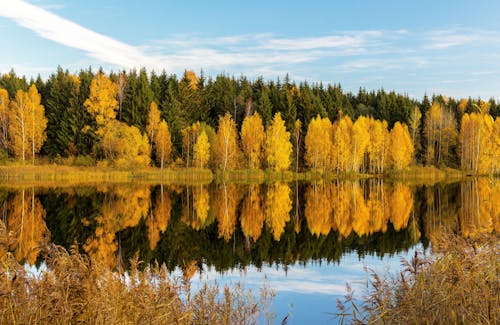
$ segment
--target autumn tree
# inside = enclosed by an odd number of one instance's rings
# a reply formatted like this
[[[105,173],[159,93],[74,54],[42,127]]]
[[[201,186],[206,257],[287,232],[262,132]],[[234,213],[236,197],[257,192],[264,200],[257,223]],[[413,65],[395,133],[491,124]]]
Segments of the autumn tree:
[[[11,148],[16,157],[20,158],[24,161],[27,155],[34,161],[35,155],[40,149],[46,139],[45,129],[47,125],[47,120],[44,114],[44,107],[40,104],[41,98],[35,85],[32,85],[27,92],[20,90],[16,93],[15,100],[11,102],[11,107],[9,111],[9,133]]]
[[[418,106],[415,106],[412,110],[409,117],[408,124],[411,135],[413,145],[416,149],[420,147],[420,143],[419,130],[420,127],[422,114]],[[417,151],[419,150],[414,150]]]
[[[437,99],[432,105],[425,117],[424,130],[426,141],[426,146],[425,155],[427,164],[439,165],[443,163],[449,163],[452,148],[456,147],[458,135],[456,128],[456,121],[453,112],[443,106]]]
[[[243,201],[242,206],[240,224],[241,222],[241,228],[244,235],[245,236],[252,239],[253,241],[257,241],[261,235],[262,230],[265,218],[265,210],[262,204],[261,192],[259,185],[249,185],[248,192]]]
[[[224,170],[233,169],[237,167],[240,154],[237,135],[236,125],[229,112],[222,116],[219,117],[219,123],[214,146],[213,149],[213,157],[217,168]]]
[[[150,162],[150,146],[147,136],[140,133],[139,129],[133,126],[129,126],[116,120],[110,122],[100,129],[101,131],[101,136],[100,147],[104,154],[105,158],[112,162],[118,167],[147,166]]]
[[[318,236],[323,235],[328,235],[332,227],[332,222],[331,218],[332,210],[331,186],[329,184],[317,183],[315,182],[308,185],[305,193],[305,208],[304,212],[310,232],[314,235]]]
[[[210,158],[210,145],[207,134],[204,130],[202,130],[199,136],[198,136],[193,148],[194,154],[193,158],[195,163],[201,168],[202,168],[206,167],[208,162]]]
[[[369,124],[369,130],[370,140],[367,149],[368,152],[369,170],[372,173],[383,173],[385,168],[389,163],[388,155],[389,149],[390,138],[388,129],[388,125],[386,121],[381,121],[371,118]]]
[[[49,232],[45,220],[46,212],[38,197],[36,197],[33,188],[29,194],[23,189],[17,193],[8,203],[7,224],[8,231],[12,233],[15,239],[11,248],[17,260],[20,261],[24,259],[31,265],[35,263],[42,246],[47,241]]]
[[[331,152],[333,144],[333,128],[329,118],[321,118],[319,115],[310,121],[305,139],[305,160],[308,166],[316,170],[317,169],[326,170],[331,168]]]
[[[285,225],[290,219],[290,213],[292,206],[290,195],[290,188],[288,184],[278,182],[268,186],[267,190],[266,203],[266,224],[271,230],[274,240],[279,241],[285,229]]]
[[[151,102],[150,107],[148,114],[148,120],[146,126],[146,130],[149,138],[152,142],[154,138],[155,140],[155,134],[158,130],[161,119],[160,112],[158,108],[158,106],[155,101]]]
[[[361,115],[355,122],[352,127],[351,140],[351,146],[352,154],[351,159],[352,166],[350,169],[355,172],[364,171],[363,165],[365,153],[366,153],[370,138],[368,131],[369,129],[369,119]]]
[[[116,118],[116,110],[118,107],[118,102],[116,99],[118,90],[118,86],[102,73],[98,73],[91,83],[90,88],[90,94],[88,99],[84,102],[84,106],[97,123],[98,127],[104,126],[105,125]]]
[[[302,123],[298,118],[295,122],[293,135],[295,154],[295,163],[296,167],[295,168],[295,172],[298,173],[299,169],[299,159],[301,151],[300,151],[302,139]]]
[[[391,161],[394,168],[398,170],[403,169],[410,165],[413,155],[414,150],[410,135],[407,126],[400,123],[396,122],[393,128],[390,133],[390,143],[389,152]]]
[[[159,192],[157,193],[155,202],[151,210],[150,215],[146,219],[147,232],[149,241],[149,246],[151,250],[155,249],[157,244],[160,239],[160,234],[166,231],[170,219],[172,206],[169,190],[165,191],[163,183],[162,185],[161,183]]]
[[[335,164],[336,170],[344,172],[346,171],[350,171],[352,166],[352,139],[350,135],[352,132],[353,123],[349,116],[345,115],[335,122],[333,126],[333,146],[334,150],[333,157]]]
[[[495,168],[493,168],[497,158],[498,152],[498,134],[497,124],[489,114],[473,113],[469,114],[465,113],[462,118],[460,133],[461,167],[472,172],[482,174],[494,172]]]
[[[256,111],[253,115],[245,117],[242,124],[241,129],[241,137],[242,149],[244,154],[247,159],[248,163],[248,168],[252,169],[256,168],[260,168],[263,155],[263,151],[265,136],[262,120],[259,114]]]
[[[160,167],[163,169],[164,165],[170,158],[172,150],[172,145],[170,131],[167,122],[162,119],[159,123],[153,139],[156,156],[156,160],[160,163]]]
[[[266,132],[266,141],[265,145],[268,167],[274,170],[285,170],[289,168],[290,164],[290,158],[292,150],[292,146],[290,142],[290,133],[286,129],[285,124],[280,113],[276,113]]]
[[[9,110],[10,102],[9,95],[6,89],[0,88],[0,148],[6,152],[9,148]]]

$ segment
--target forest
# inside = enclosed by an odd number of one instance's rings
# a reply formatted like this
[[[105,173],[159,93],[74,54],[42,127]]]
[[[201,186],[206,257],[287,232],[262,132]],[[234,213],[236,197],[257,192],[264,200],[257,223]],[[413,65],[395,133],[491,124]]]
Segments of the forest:
[[[359,89],[357,94],[343,90],[340,84],[296,83],[287,76],[282,80],[267,81],[262,78],[250,80],[244,76],[237,77],[220,74],[214,78],[188,71],[181,76],[137,70],[106,73],[89,68],[74,74],[60,67],[44,81],[41,77],[29,80],[13,71],[0,75],[0,158],[4,161],[11,159],[33,164],[54,163],[125,168],[155,166],[162,168],[209,168],[213,170],[260,169],[304,171],[311,170],[381,174],[389,170],[400,170],[412,165],[458,168],[474,174],[497,174],[500,170],[500,104],[494,99],[487,100],[468,98],[456,99],[437,94],[418,100],[392,91]]]

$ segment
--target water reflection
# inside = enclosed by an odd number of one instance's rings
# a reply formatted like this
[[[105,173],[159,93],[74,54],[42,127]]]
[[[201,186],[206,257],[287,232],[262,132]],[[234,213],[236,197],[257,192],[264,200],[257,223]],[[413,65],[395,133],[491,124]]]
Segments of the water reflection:
[[[500,180],[479,178],[453,184],[429,186],[411,186],[398,182],[388,182],[381,179],[304,183],[282,183],[241,185],[226,183],[206,185],[180,186],[117,185],[96,187],[4,189],[0,191],[0,209],[4,226],[14,234],[15,240],[1,251],[10,250],[19,261],[24,260],[31,264],[38,260],[40,243],[50,240],[67,247],[75,243],[93,259],[103,260],[110,268],[115,268],[137,253],[146,263],[155,260],[166,263],[169,268],[182,267],[188,277],[204,265],[213,266],[217,270],[225,270],[253,265],[258,268],[265,264],[279,264],[284,266],[298,262],[305,264],[311,260],[338,261],[345,252],[355,251],[360,255],[385,255],[407,250],[418,242],[426,244],[438,230],[445,229],[471,237],[500,230]]]

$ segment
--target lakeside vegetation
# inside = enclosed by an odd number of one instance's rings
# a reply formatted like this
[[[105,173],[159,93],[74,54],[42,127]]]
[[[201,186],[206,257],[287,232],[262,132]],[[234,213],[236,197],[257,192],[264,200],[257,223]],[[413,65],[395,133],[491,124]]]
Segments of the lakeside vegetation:
[[[199,290],[191,288],[189,278],[196,269],[187,270],[183,276],[174,277],[164,265],[153,264],[140,268],[140,260],[132,259],[128,270],[111,270],[99,260],[91,260],[85,255],[80,254],[77,247],[73,247],[69,252],[62,247],[51,244],[43,244],[40,248],[45,256],[45,269],[32,273],[19,263],[7,249],[14,240],[4,227],[0,225],[0,316],[0,323],[5,324],[126,324],[130,323],[169,324],[254,324],[266,321],[270,322],[274,317],[271,310],[274,292],[263,284],[261,292],[253,292],[238,286],[220,288],[215,285],[206,284]]]
[[[145,70],[105,74],[101,71],[83,70],[76,75],[60,68],[45,81],[40,78],[28,81],[12,72],[0,75],[0,159],[11,157],[34,164],[36,160],[53,163],[128,169],[139,169],[157,165],[160,169],[207,168],[221,175],[234,170],[266,170],[275,172],[290,171],[328,175],[337,174],[397,174],[411,166],[436,166],[445,172],[457,168],[470,175],[498,174],[500,167],[500,106],[493,99],[489,101],[466,99],[457,100],[438,95],[420,101],[393,92],[360,90],[357,94],[346,92],[338,85],[295,83],[288,79],[264,82],[261,78],[254,81],[220,75],[213,79],[188,71],[179,79],[174,75],[149,73]],[[246,172],[252,178],[263,178],[257,173]]]
[[[341,324],[347,316],[347,323],[360,324],[497,324],[500,319],[500,284],[498,277],[500,271],[499,256],[499,239],[496,234],[470,239],[444,232],[439,232],[433,236],[432,256],[418,253],[409,261],[403,260],[399,274],[383,274],[371,273],[370,286],[362,304],[356,303],[350,290],[344,301],[338,300],[337,313]]]

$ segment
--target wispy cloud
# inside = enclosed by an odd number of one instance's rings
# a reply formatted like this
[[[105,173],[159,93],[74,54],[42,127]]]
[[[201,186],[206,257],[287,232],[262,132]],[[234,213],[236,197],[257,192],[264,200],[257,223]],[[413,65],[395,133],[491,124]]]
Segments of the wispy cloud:
[[[191,35],[180,35],[161,40],[155,40],[139,46],[130,45],[84,27],[42,8],[46,3],[39,6],[20,0],[0,1],[0,16],[11,19],[20,25],[33,31],[42,37],[63,45],[84,51],[87,55],[101,62],[128,69],[145,66],[150,69],[160,70],[165,69],[171,72],[179,72],[185,69],[230,70],[234,72],[246,73],[253,71],[282,74],[291,71],[290,66],[313,62],[334,56],[352,56],[364,54],[375,49],[387,33],[393,35],[402,35],[401,31],[388,32],[375,30],[342,32],[336,34],[294,38],[280,37],[269,33],[237,35],[222,37],[210,37]]]
[[[494,42],[497,43],[500,41],[500,33],[496,31],[477,29],[454,27],[436,30],[427,33],[424,38],[427,43],[425,47],[429,49],[441,50],[449,48],[470,45],[476,46],[480,43]]]
[[[158,58],[146,55],[136,47],[127,44],[88,29],[39,7],[20,0],[0,1],[0,16],[11,19],[20,25],[31,30],[45,38],[67,46],[85,51],[90,56],[102,62],[113,64],[122,67],[131,68],[136,66],[139,62],[146,66],[159,68],[163,62]]]

